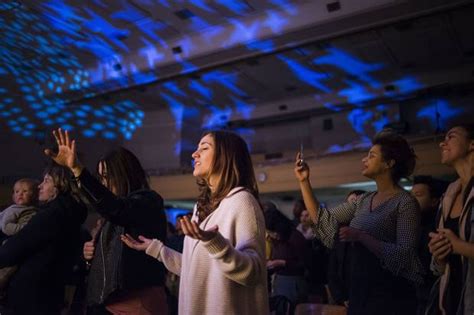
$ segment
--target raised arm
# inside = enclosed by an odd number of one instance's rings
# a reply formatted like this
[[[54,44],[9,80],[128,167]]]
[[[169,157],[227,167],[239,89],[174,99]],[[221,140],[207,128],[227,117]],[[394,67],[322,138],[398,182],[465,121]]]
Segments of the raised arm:
[[[90,205],[106,219],[118,225],[126,227],[149,225],[149,223],[154,222],[159,225],[159,229],[163,232],[162,239],[164,239],[166,228],[164,225],[166,221],[163,198],[155,192],[150,190],[137,192],[133,193],[126,197],[122,198],[115,195],[98,181],[95,177],[91,175],[87,169],[83,169],[80,175],[76,179],[82,196],[87,199],[89,205]]]
[[[311,184],[309,178],[310,174],[310,170],[306,162],[301,159],[301,154],[299,151],[296,158],[294,170],[296,179],[297,178],[305,205],[312,220],[314,224],[318,224],[319,210],[320,204],[316,197],[314,196]]]
[[[44,152],[47,156],[51,157],[56,163],[62,166],[68,167],[73,173],[75,177],[78,177],[81,173],[84,167],[83,166],[78,159],[76,152],[76,144],[74,139],[70,139],[68,131],[64,131],[60,128],[53,131],[53,136],[55,137],[58,150],[57,154],[47,148]]]
[[[313,229],[317,238],[321,240],[326,247],[332,248],[334,244],[334,239],[338,231],[340,224],[348,224],[352,219],[356,210],[356,202],[342,204],[334,208],[329,210],[321,207],[319,202],[315,196],[314,196],[309,178],[310,172],[308,165],[304,160],[300,159],[301,156],[299,152],[296,157],[294,172],[299,184],[305,205],[309,213],[314,224]]]
[[[45,150],[45,154],[49,156],[58,164],[67,167],[73,172],[83,199],[106,219],[117,225],[128,227],[147,226],[151,222],[155,222],[160,225],[161,236],[159,238],[164,239],[166,220],[164,210],[163,199],[156,192],[150,191],[142,191],[133,193],[126,197],[120,198],[113,194],[108,188],[103,185],[83,167],[76,154],[76,144],[75,140],[70,138],[68,131],[63,131],[60,129],[53,131],[58,149],[57,155],[50,150]]]

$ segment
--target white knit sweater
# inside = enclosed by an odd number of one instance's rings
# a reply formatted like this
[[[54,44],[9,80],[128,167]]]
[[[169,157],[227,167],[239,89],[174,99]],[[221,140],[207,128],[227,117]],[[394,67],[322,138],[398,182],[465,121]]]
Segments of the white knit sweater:
[[[199,241],[186,236],[184,242],[183,255],[165,246],[159,240],[154,240],[146,250],[147,254],[156,258],[164,263],[168,270],[180,276],[179,303],[179,314],[183,315],[194,314],[198,315],[211,314],[237,314],[242,315],[249,314],[253,315],[268,314],[267,278],[265,258],[265,228],[263,214],[256,199],[248,192],[235,187],[220,204],[218,208],[200,224],[200,229],[207,229],[217,225],[219,232],[216,237],[207,242]],[[192,220],[196,220],[196,210]]]

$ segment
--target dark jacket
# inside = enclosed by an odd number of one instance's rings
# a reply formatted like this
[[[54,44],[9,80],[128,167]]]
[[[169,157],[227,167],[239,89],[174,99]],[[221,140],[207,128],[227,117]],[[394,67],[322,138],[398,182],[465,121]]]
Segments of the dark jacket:
[[[94,256],[89,276],[87,305],[105,304],[115,297],[126,294],[128,290],[139,289],[154,286],[164,286],[165,272],[164,266],[153,258],[143,253],[129,248],[120,241],[120,234],[127,233],[136,238],[140,235],[150,238],[155,238],[164,241],[166,237],[166,218],[164,210],[163,199],[155,192],[151,190],[141,190],[133,192],[125,198],[119,198],[112,193],[85,169],[77,179],[81,191],[95,210],[101,214],[106,221],[97,236]]]
[[[81,246],[80,241],[80,228],[87,215],[86,207],[67,195],[59,195],[52,201],[42,206],[38,212],[24,228],[15,235],[9,238],[5,245],[0,247],[0,267],[18,265],[18,270],[10,280],[7,292],[8,304],[15,314],[58,314],[64,300],[64,283],[67,275],[71,272],[77,248]]]

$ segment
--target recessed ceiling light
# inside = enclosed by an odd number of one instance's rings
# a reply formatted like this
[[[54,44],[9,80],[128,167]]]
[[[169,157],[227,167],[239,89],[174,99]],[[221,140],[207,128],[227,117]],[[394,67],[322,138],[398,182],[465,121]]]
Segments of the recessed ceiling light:
[[[191,18],[195,16],[195,14],[190,10],[186,8],[183,9],[178,11],[175,11],[174,14],[179,18],[183,20],[186,20]]]
[[[182,53],[182,49],[181,46],[175,46],[177,47],[173,47],[172,50],[173,54],[180,54]]]

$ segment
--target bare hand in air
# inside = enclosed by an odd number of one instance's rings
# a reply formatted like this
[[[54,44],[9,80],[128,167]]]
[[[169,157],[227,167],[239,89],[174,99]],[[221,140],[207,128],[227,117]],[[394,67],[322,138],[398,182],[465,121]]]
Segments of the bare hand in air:
[[[151,243],[152,239],[145,238],[145,237],[140,235],[137,240],[128,234],[124,234],[126,235],[121,235],[121,240],[129,247],[136,250],[141,251],[146,251],[146,250]]]
[[[79,161],[77,157],[76,150],[75,140],[70,140],[68,130],[64,131],[60,128],[52,132],[56,140],[56,143],[58,147],[58,152],[56,153],[49,149],[45,149],[45,154],[50,157],[58,164],[62,166],[68,167],[73,172],[75,176],[79,175],[83,168]]]

